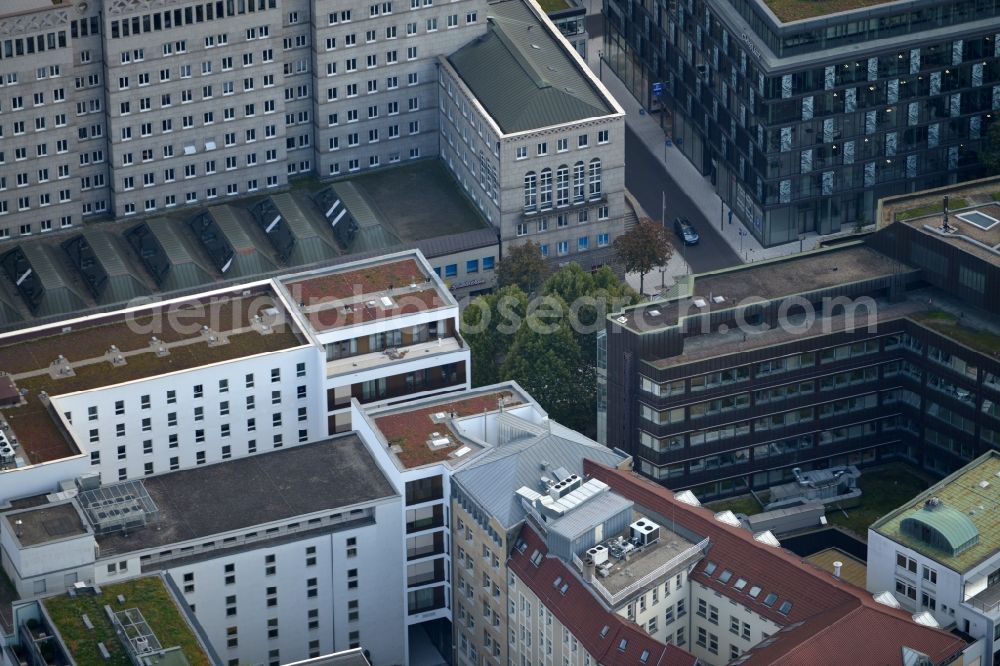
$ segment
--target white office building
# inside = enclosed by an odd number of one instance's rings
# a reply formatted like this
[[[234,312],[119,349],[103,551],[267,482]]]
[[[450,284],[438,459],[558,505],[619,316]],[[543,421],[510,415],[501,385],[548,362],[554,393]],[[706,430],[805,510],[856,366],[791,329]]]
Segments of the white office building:
[[[922,621],[958,631],[981,642],[984,663],[996,662],[1000,648],[1000,538],[993,515],[1000,499],[1000,454],[992,450],[942,480],[903,506],[875,522],[868,531],[867,589],[874,594],[894,598],[896,604]]]

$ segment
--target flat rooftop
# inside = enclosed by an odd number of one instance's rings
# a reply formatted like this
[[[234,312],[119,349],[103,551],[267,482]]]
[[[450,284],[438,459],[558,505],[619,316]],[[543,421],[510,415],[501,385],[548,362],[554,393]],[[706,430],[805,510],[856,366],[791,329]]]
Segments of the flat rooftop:
[[[320,332],[357,324],[456,305],[454,298],[414,256],[395,255],[282,278],[281,282],[315,331]]]
[[[867,566],[865,562],[837,548],[826,548],[804,558],[804,560],[817,566],[826,572],[830,573],[834,571],[834,562],[842,563],[841,574],[842,579],[862,589],[866,588],[867,576]]]
[[[662,525],[659,525],[660,537],[658,541],[630,555],[629,559],[619,560],[611,556],[608,561],[614,562],[607,577],[598,576],[595,580],[605,587],[612,595],[616,594],[660,568],[695,545]],[[627,530],[621,534],[627,542],[630,536]],[[640,513],[635,513],[633,519],[646,518]]]
[[[133,666],[129,655],[104,609],[107,605],[115,612],[137,609],[162,648],[181,647],[179,652],[168,652],[165,656],[151,659],[150,666],[210,666],[213,662],[181,608],[182,601],[172,594],[160,576],[149,576],[115,584],[102,586],[98,595],[84,590],[73,597],[65,594],[44,599],[42,605],[63,640],[63,644],[77,664],[105,664],[109,666]],[[106,661],[99,652],[97,643],[103,643],[112,657]],[[94,628],[89,630],[81,619],[85,613]],[[119,600],[119,596],[124,597],[124,603]]]
[[[358,191],[379,222],[391,231],[405,244],[477,230],[487,229],[492,227],[464,194],[462,188],[441,161],[436,159],[419,161],[388,169],[381,169],[347,179]],[[335,188],[343,180],[333,183]]]
[[[356,434],[351,433],[315,443],[296,446],[143,479],[146,490],[159,510],[159,522],[128,533],[110,533],[97,537],[102,557],[159,547],[323,511],[355,506],[395,495],[395,491]]]
[[[10,427],[17,444],[15,454],[33,464],[53,460],[77,453],[40,397],[42,390],[50,397],[93,389],[250,356],[301,346],[301,335],[268,284],[258,286],[245,296],[244,291],[184,300],[128,312],[117,312],[87,321],[68,320],[44,327],[0,335],[0,372],[9,374],[22,393],[27,392],[19,405],[0,408],[0,417]]]
[[[511,389],[473,393],[465,392],[459,397],[444,398],[426,402],[422,401],[413,407],[407,406],[374,416],[374,424],[384,436],[399,467],[406,469],[452,460],[457,462],[471,457],[482,448],[459,438],[451,429],[449,424],[452,419],[498,411],[501,405],[508,407],[524,403],[523,399]]]
[[[888,3],[895,0],[757,0],[772,11],[783,24],[801,20],[820,17],[838,13],[868,8]]]
[[[901,220],[905,224],[958,248],[964,252],[978,257],[994,265],[1000,266],[1000,203],[991,202],[967,207],[957,211],[949,211],[946,229],[944,213],[939,211],[923,216]]]
[[[47,504],[25,510],[5,513],[4,518],[9,524],[10,529],[22,547],[31,547],[63,539],[87,534],[90,530],[71,501],[58,504]]]
[[[930,558],[955,571],[963,573],[995,555],[1000,538],[1000,453],[991,451],[970,463],[917,496],[912,501],[881,518],[872,525],[871,529]],[[924,532],[921,538],[916,538],[910,530],[904,527],[904,521],[910,521]]]
[[[786,297],[813,292],[855,282],[913,271],[910,267],[863,245],[851,245],[749,264],[692,277],[693,290],[690,296],[679,300],[654,302],[630,309],[623,314],[626,320],[622,325],[637,331],[647,331],[676,325],[681,317],[732,308],[748,303],[748,299],[771,301]],[[620,315],[612,315],[613,320]]]

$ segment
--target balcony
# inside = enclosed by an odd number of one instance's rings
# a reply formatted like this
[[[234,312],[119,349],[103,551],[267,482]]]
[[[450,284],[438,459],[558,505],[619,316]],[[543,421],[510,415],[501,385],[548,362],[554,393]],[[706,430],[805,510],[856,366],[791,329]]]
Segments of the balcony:
[[[408,566],[407,571],[407,588],[420,587],[431,584],[445,582],[445,573],[444,560],[441,558]]]
[[[410,534],[430,529],[438,528],[444,526],[443,515],[444,514],[442,505],[438,504],[433,506],[414,510],[408,510],[406,513],[406,533]]]
[[[408,362],[431,357],[435,355],[459,351],[464,347],[462,341],[456,337],[445,337],[411,345],[397,347],[375,352],[331,360],[326,363],[326,374],[328,378],[344,374],[355,373],[396,363]]]
[[[445,550],[444,545],[444,536],[442,532],[436,532],[431,534],[412,537],[407,540],[407,559],[408,561],[436,555],[444,554]]]
[[[411,616],[443,608],[445,607],[445,590],[444,586],[438,586],[434,587],[421,589],[409,592],[407,596],[407,613]]]
[[[994,585],[987,588],[965,601],[965,603],[986,614],[993,615],[1000,613],[1000,585]]]

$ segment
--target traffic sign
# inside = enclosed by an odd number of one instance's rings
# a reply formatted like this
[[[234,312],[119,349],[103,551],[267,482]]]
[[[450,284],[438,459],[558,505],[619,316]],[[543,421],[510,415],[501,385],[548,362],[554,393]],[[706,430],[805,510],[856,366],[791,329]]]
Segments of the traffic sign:
[[[652,95],[655,97],[660,97],[664,91],[664,84],[660,82],[652,83]]]

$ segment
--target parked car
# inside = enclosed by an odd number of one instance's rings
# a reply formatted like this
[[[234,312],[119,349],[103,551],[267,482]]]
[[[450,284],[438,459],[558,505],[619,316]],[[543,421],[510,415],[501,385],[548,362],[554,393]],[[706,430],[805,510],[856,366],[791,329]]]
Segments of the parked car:
[[[677,217],[674,222],[674,230],[677,236],[683,241],[685,245],[694,245],[699,243],[700,237],[692,224],[686,217]]]

